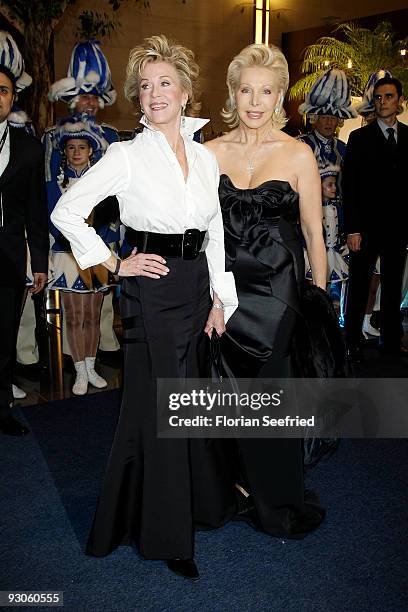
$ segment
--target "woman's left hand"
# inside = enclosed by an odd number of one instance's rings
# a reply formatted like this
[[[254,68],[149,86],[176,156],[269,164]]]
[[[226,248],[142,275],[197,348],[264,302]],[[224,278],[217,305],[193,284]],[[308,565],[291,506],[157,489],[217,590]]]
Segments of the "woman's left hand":
[[[217,333],[220,337],[226,330],[224,318],[224,310],[220,309],[211,308],[207,322],[204,331],[210,339],[211,338],[214,328]]]
[[[28,291],[32,294],[37,294],[43,290],[47,282],[48,278],[48,274],[46,273],[39,273],[35,272],[37,273],[33,273],[33,285]]]

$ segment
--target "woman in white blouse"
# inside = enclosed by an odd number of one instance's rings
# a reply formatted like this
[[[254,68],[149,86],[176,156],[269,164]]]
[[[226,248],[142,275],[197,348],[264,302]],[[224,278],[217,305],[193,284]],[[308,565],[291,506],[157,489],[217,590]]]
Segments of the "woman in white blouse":
[[[88,554],[103,557],[122,543],[135,543],[147,559],[166,559],[170,570],[192,579],[200,577],[193,559],[194,523],[215,527],[228,520],[236,511],[233,489],[223,485],[227,479],[222,462],[216,460],[213,453],[221,450],[214,445],[206,446],[203,440],[158,439],[156,432],[156,378],[196,377],[200,374],[198,365],[206,331],[209,337],[214,329],[221,335],[225,329],[225,322],[238,305],[233,274],[225,272],[224,236],[218,197],[218,168],[213,154],[191,138],[207,121],[182,116],[186,107],[195,108],[198,70],[192,51],[171,43],[163,36],[152,36],[130,52],[125,89],[126,96],[142,113],[143,132],[132,141],[112,144],[103,158],[60,199],[52,215],[52,221],[70,241],[73,253],[82,269],[101,263],[112,272],[123,278],[121,301],[125,356],[122,409],[87,549]],[[85,221],[95,205],[111,194],[119,200],[121,221],[127,226],[127,239],[134,248],[129,258],[119,261]],[[213,300],[211,305],[209,283]]]

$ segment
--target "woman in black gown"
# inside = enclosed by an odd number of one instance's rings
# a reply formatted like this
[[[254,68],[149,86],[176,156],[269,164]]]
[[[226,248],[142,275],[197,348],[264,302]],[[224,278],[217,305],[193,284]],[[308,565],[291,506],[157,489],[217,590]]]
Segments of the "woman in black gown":
[[[299,312],[299,299],[304,270],[304,263],[298,228],[299,219],[305,239],[315,284],[326,289],[326,255],[322,233],[320,179],[315,159],[308,147],[282,132],[286,117],[282,107],[289,80],[287,61],[278,48],[251,44],[235,57],[228,68],[227,81],[229,96],[222,114],[231,131],[207,144],[217,157],[221,174],[219,192],[224,222],[227,269],[234,272],[239,302],[239,306],[229,322],[221,343],[225,366],[237,378],[277,378],[291,376],[291,347],[295,325]],[[324,514],[316,500],[304,493],[302,440],[296,439],[238,439],[238,446],[244,487],[251,493],[254,507],[243,513],[241,517],[269,534],[286,537],[301,537],[320,524]]]
[[[222,444],[206,445],[204,440],[158,439],[156,428],[156,382],[158,378],[199,377],[206,332],[210,336],[214,328],[221,335],[225,329],[224,321],[238,305],[232,272],[226,272],[222,218],[218,198],[218,170],[215,158],[205,147],[193,141],[193,134],[207,121],[181,116],[187,105],[194,107],[198,69],[191,51],[168,41],[164,36],[153,36],[131,51],[127,70],[126,95],[142,113],[143,132],[131,141],[113,144],[102,159],[58,201],[51,219],[70,241],[73,252],[81,268],[100,263],[122,278],[121,311],[124,334],[124,384],[121,412],[87,548],[88,555],[105,556],[122,543],[135,543],[147,559],[166,559],[170,569],[192,579],[199,578],[193,558],[194,526],[219,527],[236,512],[233,488],[226,485],[226,464],[221,456]],[[121,221],[127,226],[127,240],[135,249],[130,257],[122,261],[115,258],[85,220],[94,206],[111,194],[118,197]],[[204,252],[203,241],[206,233],[208,242]],[[212,306],[208,284],[212,287]]]

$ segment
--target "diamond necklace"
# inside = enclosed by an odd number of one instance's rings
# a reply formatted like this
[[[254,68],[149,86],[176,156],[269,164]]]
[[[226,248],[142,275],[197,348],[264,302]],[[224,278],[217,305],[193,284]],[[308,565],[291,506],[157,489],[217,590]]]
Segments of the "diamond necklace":
[[[255,168],[254,163],[256,157],[259,151],[259,149],[257,149],[253,155],[254,156],[250,157],[247,156],[246,155],[248,164],[247,163],[247,168],[246,168],[251,178],[252,176]]]
[[[254,170],[253,159],[252,161],[249,157],[248,160],[247,170],[250,176],[252,177]]]

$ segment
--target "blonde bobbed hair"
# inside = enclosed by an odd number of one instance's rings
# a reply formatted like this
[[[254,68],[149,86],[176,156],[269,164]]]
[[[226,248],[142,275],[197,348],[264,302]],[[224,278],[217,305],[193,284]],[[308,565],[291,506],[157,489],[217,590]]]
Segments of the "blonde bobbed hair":
[[[243,49],[240,53],[233,58],[228,68],[226,81],[228,89],[228,97],[221,113],[223,120],[232,128],[236,127],[240,121],[236,107],[235,96],[240,84],[240,77],[243,69],[253,67],[266,68],[272,71],[277,79],[277,87],[282,93],[281,98],[271,120],[272,127],[280,129],[285,125],[287,121],[285,112],[283,108],[283,101],[289,85],[289,74],[287,61],[280,49],[273,45],[268,46],[261,44],[252,44]]]
[[[141,76],[146,64],[153,62],[167,62],[175,68],[180,80],[182,90],[188,94],[188,100],[185,114],[196,116],[201,106],[197,99],[199,95],[198,84],[199,68],[194,58],[194,52],[168,39],[163,35],[156,35],[144,39],[142,43],[131,50],[126,70],[126,78],[124,86],[124,91],[126,99],[133,103],[136,109],[136,113],[140,118],[141,114],[139,98]]]

